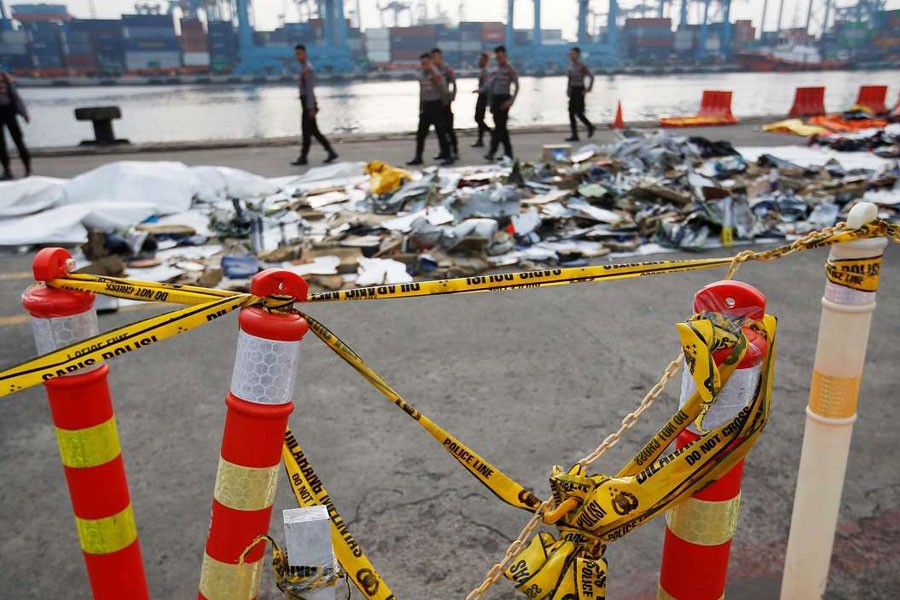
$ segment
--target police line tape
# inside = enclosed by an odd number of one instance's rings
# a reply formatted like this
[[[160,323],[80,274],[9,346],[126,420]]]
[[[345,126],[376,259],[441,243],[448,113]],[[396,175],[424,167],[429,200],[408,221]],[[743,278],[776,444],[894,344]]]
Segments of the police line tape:
[[[25,362],[0,373],[0,397],[25,389],[54,377],[59,377],[150,345],[200,326],[239,308],[254,305],[284,307],[285,303],[241,293],[186,285],[176,285],[83,274],[71,274],[66,277],[52,280],[46,284],[56,288],[97,293],[130,300],[179,304],[193,306],[124,326]],[[768,261],[803,250],[874,237],[888,237],[900,244],[900,226],[878,219],[856,229],[832,229],[810,234],[790,244],[759,252],[745,251],[734,257],[643,262],[556,269],[363,288],[313,294],[306,299],[306,303],[417,297],[435,295],[523,289],[589,282],[599,282],[731,266],[752,260]],[[878,264],[854,264],[850,261],[829,262],[829,280],[856,289],[867,289],[877,285]]]
[[[127,299],[184,304],[188,307],[125,326],[41,356],[0,373],[0,397],[156,343],[199,326],[239,308],[256,305],[284,309],[287,301],[193,286],[183,286],[74,274],[47,283],[52,287],[100,293]],[[639,478],[630,470],[651,460],[655,473],[671,464],[669,471],[686,477],[677,495],[665,494],[634,518],[610,529],[585,534],[581,529],[591,519],[603,524],[602,516],[616,513],[615,507],[630,506],[628,497],[609,509],[598,505],[589,516],[569,525],[563,537],[584,560],[595,560],[596,544],[617,539],[679,498],[727,468],[718,466],[740,461],[715,460],[719,453],[686,466],[688,458],[677,460],[680,456],[695,457],[680,450],[670,457],[658,457],[676,435],[695,419],[702,428],[702,416],[716,396],[702,397],[703,386],[698,383],[696,396],[668,422],[658,435],[669,438],[659,438],[658,453],[638,455],[615,479],[601,477],[594,484],[583,483],[583,472],[554,473],[554,495],[579,489],[584,493],[602,488],[612,497],[604,483],[627,477]],[[310,295],[308,302],[393,298],[531,288],[584,282],[614,280],[735,265],[735,257],[651,262],[551,270],[380,287]],[[507,504],[533,511],[539,502],[530,491],[511,479],[407,403],[352,350],[319,322],[307,316],[314,333],[388,398],[426,429],[457,461]],[[298,446],[285,445],[285,465],[299,503],[314,501],[328,506],[338,555],[344,568],[354,576],[354,582],[368,597],[388,600],[394,597],[351,536]],[[807,236],[805,244],[793,244],[766,251],[741,253],[745,260],[770,260],[801,250],[872,237],[888,236],[900,241],[897,226],[878,221],[857,229]],[[860,282],[844,276],[841,285],[866,287],[878,273],[878,267],[855,265],[846,270],[835,266],[834,273],[865,274]],[[728,456],[743,456],[759,431],[754,428],[755,436],[736,437],[725,446]],[[744,410],[742,424],[731,423],[729,433],[741,431],[747,422],[765,423],[757,407],[756,412]],[[713,334],[709,340],[695,331],[696,340],[720,343],[724,337],[717,322],[706,320]],[[730,374],[725,368],[707,373],[723,384]],[[516,583],[527,579],[517,570]],[[742,335],[736,335],[732,342],[737,347]],[[774,320],[770,331],[774,338]],[[662,484],[668,479],[656,478]]]

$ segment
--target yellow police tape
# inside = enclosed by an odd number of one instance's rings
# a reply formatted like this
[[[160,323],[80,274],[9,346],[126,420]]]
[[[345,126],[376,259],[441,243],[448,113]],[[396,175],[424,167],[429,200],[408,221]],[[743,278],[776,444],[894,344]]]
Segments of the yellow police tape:
[[[571,497],[581,500],[583,506],[562,521],[567,532],[560,541],[570,543],[577,559],[566,564],[582,566],[574,581],[600,589],[601,572],[605,582],[605,565],[597,546],[620,537],[709,480],[718,477],[745,454],[766,421],[772,349],[767,359],[766,383],[754,403],[723,428],[704,433],[703,441],[668,456],[659,458],[674,437],[693,420],[702,429],[703,415],[743,354],[744,334],[730,332],[719,320],[703,319],[678,327],[682,340],[691,339],[697,348],[714,348],[716,344],[737,348],[731,361],[717,369],[708,355],[692,361],[692,372],[708,375],[698,381],[698,392],[615,478],[587,476],[577,468],[567,473],[555,472],[551,483],[558,500]],[[183,304],[191,306],[124,326],[41,356],[0,373],[0,397],[156,343],[199,326],[239,308],[256,305],[276,309],[287,309],[291,303],[283,298],[259,298],[252,295],[198,287],[162,284],[88,275],[73,274],[47,283],[52,287],[100,293],[126,299]],[[648,262],[525,272],[313,294],[306,301],[317,302],[414,297],[432,295],[508,290],[614,280],[735,265],[735,257],[720,258]],[[412,407],[343,342],[316,320],[308,316],[313,332],[389,399],[427,430],[456,460],[506,503],[532,511],[539,504],[534,495]],[[283,458],[299,504],[325,504],[331,517],[337,555],[360,589],[369,598],[388,600],[394,597],[348,531],[316,475],[289,432]],[[810,235],[804,241],[760,252],[742,251],[741,261],[774,259],[802,250],[873,237],[887,236],[900,242],[900,227],[877,220],[857,229],[833,230]],[[557,558],[563,546],[547,545],[543,535],[525,552],[530,558],[533,550]],[[667,482],[681,477],[679,488],[660,494]],[[774,320],[768,317],[765,331],[774,337]],[[640,503],[652,505],[639,511],[629,493]],[[656,485],[639,487],[656,475]],[[601,500],[599,489],[611,497]],[[526,580],[518,570],[517,583]],[[536,565],[525,562],[532,574]]]
[[[239,308],[256,304],[285,308],[285,303],[234,292],[191,286],[164,284],[82,274],[72,274],[47,283],[51,287],[92,292],[132,300],[197,305],[127,325],[25,362],[0,373],[0,397],[22,390],[54,377],[62,376],[190,330]],[[307,299],[308,303],[319,302],[417,297],[421,296],[521,289],[589,282],[598,282],[707,269],[733,265],[735,257],[645,262],[533,271],[375,287],[311,294]],[[900,226],[878,219],[859,228],[824,232],[807,236],[810,242],[800,245],[795,243],[760,252],[742,251],[743,260],[771,260],[803,250],[868,238],[885,236],[900,243]]]
[[[603,475],[588,476],[580,463],[567,471],[555,466],[550,482],[554,500],[558,506],[574,498],[576,508],[565,514],[557,524],[560,532],[558,540],[546,532],[536,536],[504,573],[529,599],[546,600],[602,599],[606,596],[607,563],[603,557],[607,543],[614,541],[686,498],[710,482],[719,479],[745,457],[767,422],[771,395],[775,348],[776,320],[767,314],[757,328],[768,339],[768,348],[763,360],[760,384],[752,402],[727,423],[703,434],[698,439],[667,455],[661,456],[670,441],[692,421],[702,416],[703,409],[713,403],[728,377],[712,360],[712,350],[719,342],[733,343],[735,331],[721,330],[717,324],[700,316],[677,326],[692,377],[699,391],[667,422],[654,439],[614,477]],[[746,351],[746,339],[742,332],[727,365],[737,365]],[[648,454],[646,448],[657,448]]]
[[[875,257],[852,259],[829,259],[826,263],[826,276],[829,282],[859,291],[868,292],[876,292],[878,287],[883,256],[879,255]]]

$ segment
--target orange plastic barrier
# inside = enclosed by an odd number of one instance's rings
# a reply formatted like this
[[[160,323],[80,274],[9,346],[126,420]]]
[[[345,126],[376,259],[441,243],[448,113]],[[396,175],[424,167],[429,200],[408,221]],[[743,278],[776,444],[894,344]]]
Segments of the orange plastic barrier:
[[[864,85],[860,87],[857,99],[855,105],[867,108],[875,114],[884,114],[888,112],[886,104],[887,89],[887,85]]]
[[[836,132],[850,132],[872,128],[883,128],[889,123],[883,119],[847,119],[838,114],[813,117],[809,119],[809,124],[821,126]]]
[[[797,87],[795,93],[795,98],[792,106],[789,112],[789,117],[805,117],[822,115],[826,113],[824,105],[825,87]]]
[[[733,115],[731,110],[732,92],[726,91],[704,90],[699,111],[696,116],[670,117],[660,118],[659,122],[662,127],[680,127],[703,126],[728,125],[737,123],[738,119]]]

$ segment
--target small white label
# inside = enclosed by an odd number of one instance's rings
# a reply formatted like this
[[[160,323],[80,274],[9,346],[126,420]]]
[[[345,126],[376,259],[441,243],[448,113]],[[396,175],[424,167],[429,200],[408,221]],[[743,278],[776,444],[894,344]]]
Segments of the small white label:
[[[244,331],[240,331],[238,340],[236,356],[231,385],[231,393],[241,399],[252,403],[275,405],[289,403],[293,396],[300,345],[299,341],[290,342],[269,340],[250,335]]]

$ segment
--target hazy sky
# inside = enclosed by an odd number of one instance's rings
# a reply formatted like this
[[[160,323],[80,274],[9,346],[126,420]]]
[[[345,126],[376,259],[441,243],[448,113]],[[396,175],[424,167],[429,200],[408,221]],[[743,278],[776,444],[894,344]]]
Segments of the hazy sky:
[[[485,20],[506,21],[506,4],[505,0],[427,0],[430,15],[436,15],[439,4],[455,22],[462,9],[467,20]],[[542,24],[545,29],[562,29],[567,37],[574,37],[577,29],[577,0],[543,0]],[[253,0],[253,10],[258,29],[274,29],[278,24],[280,15],[286,14],[289,21],[298,20],[294,0]],[[758,28],[764,0],[732,0],[732,19],[751,19]],[[99,18],[114,18],[125,12],[133,12],[135,0],[93,0]],[[784,0],[783,25],[788,26],[794,24],[801,25],[805,23],[808,0]],[[377,27],[381,25],[377,4],[388,4],[387,0],[359,0],[360,10],[364,27]],[[526,28],[532,25],[532,2],[528,0],[517,0],[516,11],[516,28]],[[79,17],[90,17],[90,0],[69,0],[61,2],[68,5],[72,14]],[[767,29],[773,29],[777,20],[778,0],[769,0],[767,15]],[[620,0],[620,7],[627,8],[651,2],[647,0]],[[693,3],[690,15],[690,22],[698,22],[701,3]],[[593,0],[591,5],[597,12],[606,12],[606,0]],[[823,10],[814,8],[813,25],[817,30],[816,20],[821,19]],[[887,0],[888,8],[900,8],[900,0]],[[357,0],[345,0],[345,8],[349,11],[355,7]],[[853,4],[854,0],[834,0],[837,5],[844,6]],[[425,0],[403,0],[415,6]],[[817,7],[824,7],[824,0],[815,0]],[[1,0],[9,6],[18,0]],[[681,1],[675,0],[675,14]]]

